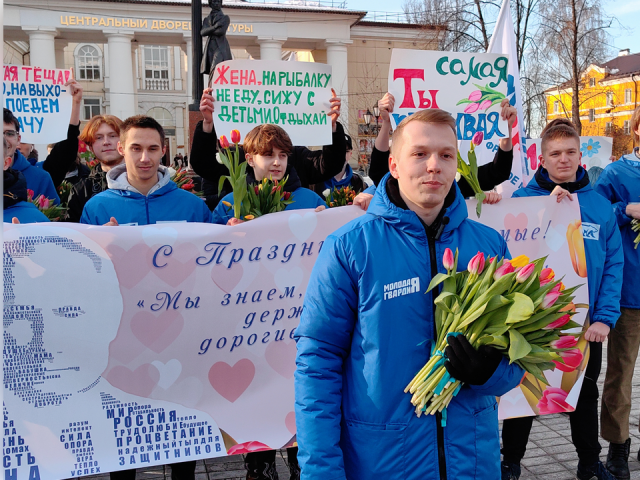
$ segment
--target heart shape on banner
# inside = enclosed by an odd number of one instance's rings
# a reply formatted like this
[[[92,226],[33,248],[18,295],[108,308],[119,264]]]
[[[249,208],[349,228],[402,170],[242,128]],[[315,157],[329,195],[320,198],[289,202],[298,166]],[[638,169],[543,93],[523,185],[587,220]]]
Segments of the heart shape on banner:
[[[180,244],[178,248],[174,247],[170,256],[166,257],[161,254],[158,255],[157,263],[164,266],[160,268],[152,268],[153,273],[167,284],[175,288],[187,279],[196,269],[196,258],[200,255],[195,245],[188,243],[184,244]],[[155,252],[151,253],[150,262],[152,257]]]
[[[291,434],[294,435],[296,434],[296,429],[295,412],[293,412],[295,411],[289,412],[285,418],[285,425]]]
[[[284,293],[287,287],[299,287],[304,279],[304,271],[299,267],[295,267],[289,270],[282,268],[277,271],[274,275],[274,279],[276,286],[281,293]]]
[[[566,240],[566,235],[567,227],[563,225],[554,225],[549,227],[546,233],[544,238],[545,242],[549,248],[555,252],[559,251],[563,246]]]
[[[157,384],[160,378],[160,374],[155,366],[147,363],[140,366],[133,371],[123,366],[116,366],[109,371],[106,376],[107,381],[115,387],[127,393],[144,397],[148,397]]]
[[[151,263],[147,261],[147,257],[151,254],[151,250],[144,244],[137,244],[127,251],[115,244],[111,244],[105,247],[105,248],[112,260],[120,284],[126,288],[130,289],[134,287],[148,274],[151,269]]]
[[[270,342],[265,351],[265,357],[270,367],[280,375],[288,379],[292,378],[296,369],[296,363],[295,361],[297,349],[295,341],[291,340],[288,344],[284,341]]]
[[[166,349],[178,336],[182,331],[184,324],[183,318],[179,312],[173,309],[164,311],[161,315],[157,316],[149,312],[138,312],[131,320],[131,329],[135,337],[147,347],[156,353],[160,353]]]
[[[173,245],[178,237],[178,232],[174,228],[168,227],[145,226],[142,231],[142,236],[144,241],[149,247],[167,245]]]
[[[255,373],[255,367],[252,361],[246,358],[239,360],[233,367],[225,362],[216,362],[210,369],[208,375],[209,381],[212,387],[223,397],[232,403],[236,401],[247,389],[254,379]]]
[[[511,230],[511,236],[515,236],[516,230],[520,230],[521,233],[527,228],[528,224],[528,218],[525,213],[521,213],[516,216],[510,213],[507,213],[504,218],[504,224],[505,228]]]
[[[211,277],[214,283],[223,291],[228,294],[232,292],[242,279],[244,273],[244,269],[242,265],[238,263],[233,265],[230,269],[221,264],[216,266],[215,262],[211,270]]]
[[[315,212],[308,212],[302,216],[298,214],[293,214],[288,218],[289,227],[294,236],[301,241],[306,241],[316,229],[317,224],[317,220]]]
[[[178,379],[182,371],[182,366],[179,360],[175,359],[172,359],[167,362],[163,363],[158,360],[154,360],[151,364],[157,368],[160,374],[160,377],[158,382],[158,386],[166,390]]]

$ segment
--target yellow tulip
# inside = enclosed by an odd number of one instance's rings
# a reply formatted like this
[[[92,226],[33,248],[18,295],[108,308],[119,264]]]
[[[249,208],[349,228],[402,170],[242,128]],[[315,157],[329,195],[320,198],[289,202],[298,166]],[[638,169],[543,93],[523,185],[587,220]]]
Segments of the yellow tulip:
[[[525,255],[519,255],[509,261],[514,268],[517,268],[526,266],[529,262],[529,258]]]
[[[222,201],[223,204],[228,207],[230,207],[233,205],[230,202],[226,201]]]

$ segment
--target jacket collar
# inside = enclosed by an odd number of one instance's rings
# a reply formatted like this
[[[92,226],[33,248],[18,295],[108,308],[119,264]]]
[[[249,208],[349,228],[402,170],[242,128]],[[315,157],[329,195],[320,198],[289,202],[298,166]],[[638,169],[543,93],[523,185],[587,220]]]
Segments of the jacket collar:
[[[536,172],[533,180],[534,180],[537,187],[550,193],[557,185],[571,193],[578,192],[583,192],[591,189],[590,186],[589,177],[585,169],[581,166],[579,166],[577,172],[575,182],[567,182],[559,184],[554,183],[550,178],[547,170],[541,167]]]
[[[445,200],[445,204],[436,221],[431,227],[424,225],[416,213],[410,210],[395,191],[397,190],[397,181],[388,173],[381,181],[372,200],[367,213],[378,216],[408,234],[417,237],[424,237],[429,230],[444,226],[441,230],[441,238],[447,236],[454,230],[459,227],[468,216],[467,206],[464,199],[455,182],[454,181]],[[392,196],[398,204],[394,203]]]
[[[27,201],[28,196],[27,193],[27,183],[25,178],[20,171],[9,168],[3,172],[3,186],[4,190],[3,195],[3,209],[8,208],[22,201]]]
[[[13,164],[11,168],[18,171],[23,172],[28,168],[32,166],[28,161],[16,147],[16,151],[14,155],[14,160]]]
[[[339,189],[350,185],[353,175],[353,171],[351,166],[347,163],[343,178],[340,180],[335,180],[335,177],[333,177],[328,180],[324,182],[325,189],[330,189],[335,188]]]
[[[106,176],[109,189],[124,192],[130,192],[142,195],[135,187],[131,186],[128,181],[126,169],[126,164],[123,163],[111,169],[110,169]],[[156,193],[160,195],[167,193],[164,189],[164,187],[176,186],[171,180],[168,168],[162,165],[159,165],[158,172],[158,181],[150,190],[146,196],[149,197]],[[162,193],[159,191],[163,189]]]

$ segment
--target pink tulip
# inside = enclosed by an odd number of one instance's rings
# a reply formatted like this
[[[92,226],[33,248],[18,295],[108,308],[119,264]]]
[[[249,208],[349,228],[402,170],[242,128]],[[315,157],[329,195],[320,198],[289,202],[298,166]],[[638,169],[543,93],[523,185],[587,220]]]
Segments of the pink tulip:
[[[483,132],[479,131],[473,135],[472,142],[477,146],[481,144],[483,140]]]
[[[30,201],[33,200],[34,192],[33,190],[29,189],[27,189],[28,200]]]
[[[540,286],[543,286],[549,283],[554,280],[555,276],[555,272],[550,268],[545,268],[541,270],[540,277],[539,276],[540,282]]]
[[[469,96],[468,99],[473,102],[476,102],[482,98],[482,92],[479,90],[475,90],[477,91],[473,91]]]
[[[549,293],[560,293],[562,289],[562,283],[560,282],[554,286],[550,291]]]
[[[447,271],[451,271],[453,269],[454,263],[454,257],[452,252],[450,248],[446,248],[443,257],[443,263],[444,267]]]
[[[470,103],[472,104],[468,104],[464,111],[464,113],[472,113],[476,112],[479,108],[479,104],[477,103]]]
[[[551,346],[556,349],[561,349],[572,348],[576,346],[579,341],[572,335],[564,335],[566,336],[561,336],[561,338],[557,340],[551,342]]]
[[[544,309],[551,308],[549,307],[553,306],[558,299],[561,293],[552,291],[548,293],[547,293],[544,298],[542,302],[541,307]]]
[[[481,274],[484,269],[485,262],[484,253],[479,252],[468,262],[468,271],[472,274],[477,274],[477,275]]]
[[[566,401],[568,393],[560,388],[554,387],[547,387],[544,391],[542,397],[537,404],[540,414],[550,414],[566,412],[570,412],[574,410]]]
[[[566,314],[561,317],[543,328],[545,330],[559,329],[560,328],[567,324],[570,320],[570,315]]]
[[[41,195],[37,198],[39,206],[41,209],[45,209],[49,208],[50,202],[45,196]]]
[[[567,372],[572,372],[579,366],[583,359],[583,355],[581,351],[577,348],[560,353],[564,363],[554,360],[553,362],[560,371]]]
[[[479,109],[483,109],[485,110],[492,106],[492,100],[487,99],[480,103]]]
[[[229,148],[229,143],[227,139],[224,135],[222,135],[219,140],[219,141],[221,148],[225,149]]]
[[[511,263],[507,261],[505,261],[501,267],[497,268],[495,272],[493,277],[495,281],[496,281],[503,277],[503,276],[513,272],[515,270]]]
[[[519,270],[516,276],[516,282],[519,283],[524,283],[531,276],[535,269],[535,265],[533,263],[529,263],[524,267]]]
[[[241,135],[239,131],[240,130],[232,130],[231,133],[231,139],[232,143],[237,144],[239,143],[241,139]]]

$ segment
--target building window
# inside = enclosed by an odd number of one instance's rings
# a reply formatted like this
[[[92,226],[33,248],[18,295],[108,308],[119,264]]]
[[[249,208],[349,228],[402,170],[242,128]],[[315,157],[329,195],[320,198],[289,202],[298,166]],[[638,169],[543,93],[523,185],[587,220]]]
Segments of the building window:
[[[623,128],[624,132],[625,135],[629,135],[631,134],[630,121],[631,120],[625,120],[623,124]]]
[[[592,123],[595,121],[595,110],[593,109],[589,109],[589,122]]]
[[[91,45],[82,45],[76,52],[76,57],[78,77],[79,80],[101,80],[102,77],[101,72],[102,56],[99,49]]]
[[[607,92],[606,95],[606,102],[607,106],[613,106],[614,102],[614,96],[613,92]]]
[[[630,89],[625,89],[625,103],[628,104],[632,102],[632,90]]]
[[[605,134],[611,134],[612,130],[612,122],[606,122],[605,125]]]
[[[554,104],[553,109],[554,113],[558,113],[559,111],[559,101],[554,101]]]
[[[170,90],[169,53],[168,47],[163,46],[143,46],[143,61],[144,81],[145,89],[150,90]]]
[[[82,109],[83,120],[88,121],[93,117],[101,114],[101,98],[83,98],[83,102]]]
[[[595,87],[596,85],[596,79],[592,77],[589,80],[589,86],[591,87]]]
[[[147,113],[147,115],[157,120],[160,125],[164,128],[175,128],[175,123],[172,115],[170,111],[164,108],[160,107],[155,107],[150,109]]]

